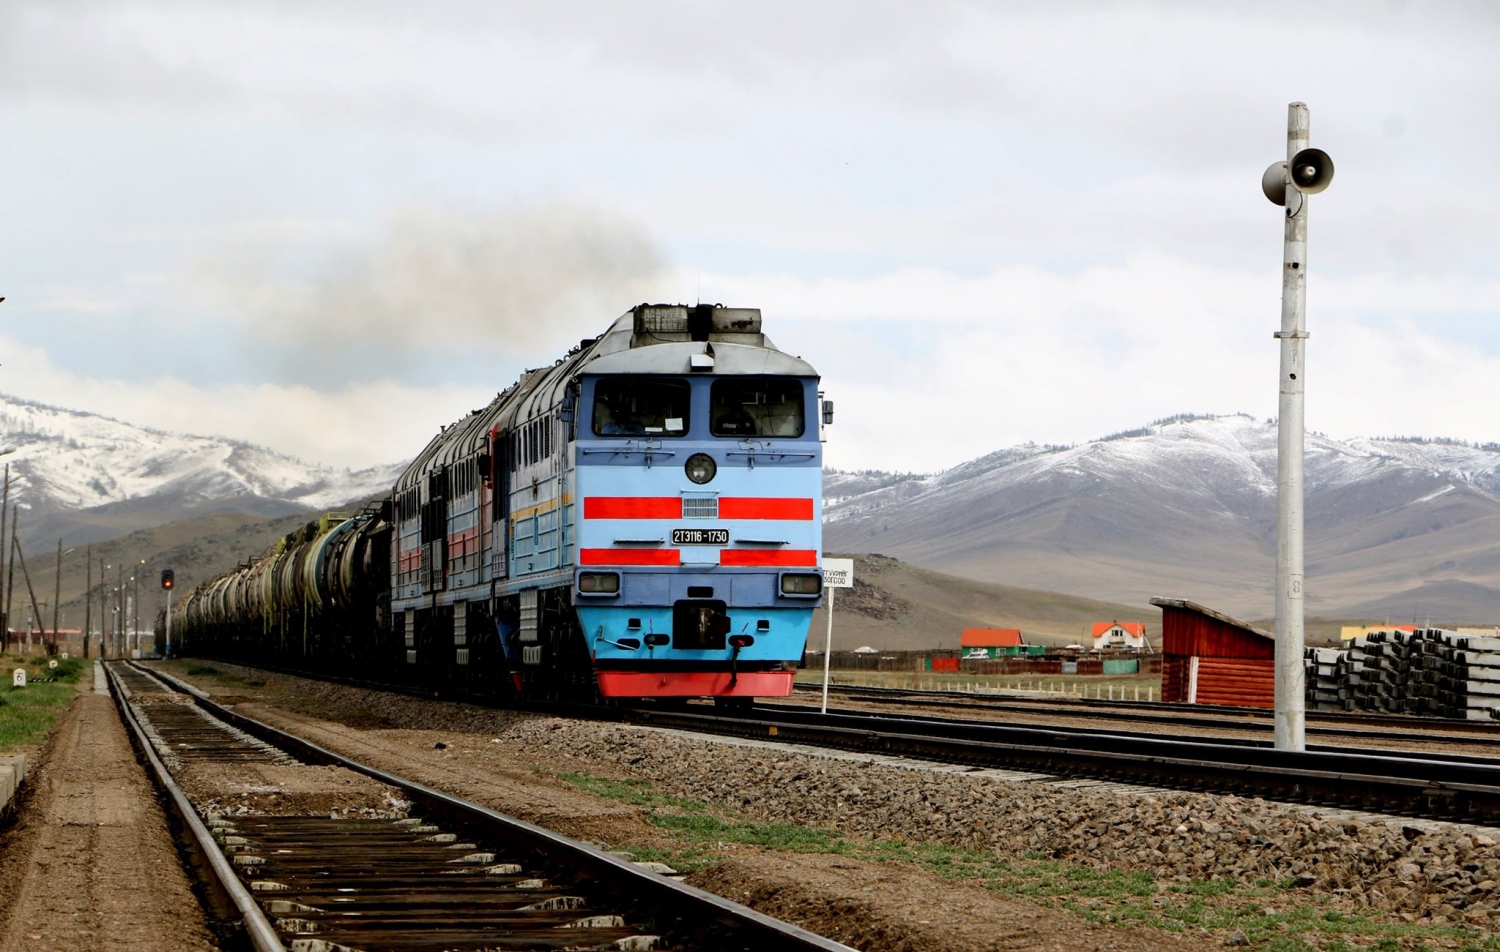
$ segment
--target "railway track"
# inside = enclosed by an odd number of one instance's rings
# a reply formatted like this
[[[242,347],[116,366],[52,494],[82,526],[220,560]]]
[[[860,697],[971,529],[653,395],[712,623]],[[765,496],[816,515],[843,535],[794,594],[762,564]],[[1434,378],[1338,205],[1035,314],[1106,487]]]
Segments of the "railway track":
[[[370,952],[653,949],[843,950],[847,947],[698,890],[611,854],[356,762],[221,707],[185,684],[129,664],[111,663],[107,670],[126,726],[176,813],[195,864],[204,875],[215,912],[257,952]],[[176,779],[217,767],[287,770],[309,765],[349,769],[399,791],[404,815],[357,815],[199,811]]]
[[[939,710],[970,709],[988,712],[1009,712],[1193,728],[1234,732],[1259,732],[1269,735],[1273,725],[1271,712],[1260,708],[1234,707],[1208,712],[1179,704],[1087,698],[1052,698],[966,692],[949,692],[877,686],[830,685],[830,693],[861,703]],[[1310,736],[1378,741],[1384,743],[1405,742],[1470,746],[1500,742],[1500,721],[1468,721],[1393,715],[1308,712],[1306,733]],[[798,694],[811,695],[822,692],[821,685],[797,683]]]
[[[632,723],[693,732],[781,742],[984,768],[1023,770],[1053,776],[1236,795],[1389,815],[1500,825],[1500,759],[1454,754],[1314,745],[1305,752],[1278,751],[1258,738],[1193,738],[1063,725],[1042,725],[841,711],[823,715],[809,706],[761,704],[744,713],[708,708],[614,707],[551,703],[526,705],[525,709],[562,716]],[[286,670],[290,674],[427,697],[431,691]],[[461,700],[498,706],[495,698],[475,697]]]
[[[824,715],[804,707],[767,705],[741,717],[680,712],[633,712],[632,719],[661,726],[783,741],[990,768],[1023,769],[1053,775],[1256,797],[1392,815],[1500,824],[1500,760],[1386,750],[1373,751],[1332,747],[1290,753],[1257,743],[1196,740],[1086,729],[834,712]]]

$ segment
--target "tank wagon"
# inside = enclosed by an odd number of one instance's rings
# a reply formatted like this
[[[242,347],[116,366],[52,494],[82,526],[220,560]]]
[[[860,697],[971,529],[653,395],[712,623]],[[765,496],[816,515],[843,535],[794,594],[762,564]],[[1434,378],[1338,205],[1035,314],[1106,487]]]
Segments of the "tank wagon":
[[[326,517],[283,539],[258,561],[202,585],[173,608],[174,640],[184,653],[244,657],[474,692],[553,696],[750,698],[789,695],[813,610],[821,601],[822,433],[833,414],[811,365],[779,350],[763,335],[757,309],[641,305],[546,369],[530,370],[488,405],[440,431],[404,471],[387,499],[349,519]]]

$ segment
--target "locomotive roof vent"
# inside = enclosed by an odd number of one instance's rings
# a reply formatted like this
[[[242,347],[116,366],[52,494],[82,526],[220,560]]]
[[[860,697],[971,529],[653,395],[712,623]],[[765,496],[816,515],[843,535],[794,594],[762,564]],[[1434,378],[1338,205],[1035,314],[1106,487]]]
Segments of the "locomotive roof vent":
[[[633,309],[633,326],[632,347],[646,346],[655,343],[693,341],[718,341],[765,347],[759,308],[728,308],[721,305],[652,305],[642,304]]]

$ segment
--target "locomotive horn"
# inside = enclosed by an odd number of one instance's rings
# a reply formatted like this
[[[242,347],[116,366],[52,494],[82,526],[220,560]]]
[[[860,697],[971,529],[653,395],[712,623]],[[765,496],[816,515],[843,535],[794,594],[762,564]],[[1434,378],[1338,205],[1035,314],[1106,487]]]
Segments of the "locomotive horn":
[[[1285,188],[1289,183],[1305,194],[1316,194],[1326,190],[1334,176],[1334,165],[1329,155],[1320,149],[1308,148],[1298,152],[1289,163],[1284,161],[1272,163],[1263,174],[1262,189],[1268,200],[1277,205],[1285,205]]]

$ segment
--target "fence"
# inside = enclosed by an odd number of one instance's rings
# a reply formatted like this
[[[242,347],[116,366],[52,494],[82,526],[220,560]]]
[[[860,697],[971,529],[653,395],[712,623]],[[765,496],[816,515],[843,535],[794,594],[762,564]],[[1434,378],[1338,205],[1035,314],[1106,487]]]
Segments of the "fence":
[[[894,651],[867,653],[836,651],[832,653],[831,668],[845,671],[934,672],[958,672],[979,675],[1041,675],[1074,674],[1085,676],[1158,675],[1163,667],[1161,655],[1117,657],[1047,655],[1039,657],[1016,656],[990,659],[964,659],[958,650]],[[822,668],[822,656],[810,651],[803,663],[804,667]]]

